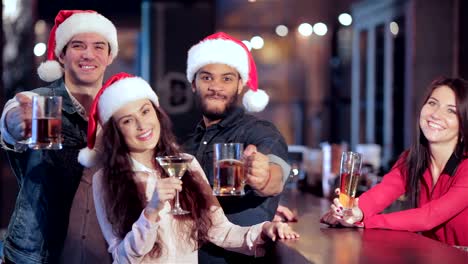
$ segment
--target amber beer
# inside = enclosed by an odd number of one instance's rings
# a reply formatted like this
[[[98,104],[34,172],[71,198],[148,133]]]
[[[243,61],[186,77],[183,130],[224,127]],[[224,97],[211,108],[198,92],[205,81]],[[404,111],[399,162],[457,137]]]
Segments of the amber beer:
[[[351,209],[354,205],[354,199],[356,198],[356,194],[360,176],[361,174],[361,155],[356,152],[348,151],[342,153],[341,161],[340,174],[340,191],[339,200],[345,209]]]
[[[340,175],[340,192],[339,199],[340,203],[345,207],[343,208],[352,208],[354,204],[354,200],[356,196],[357,187],[359,182],[360,174],[356,173],[354,174],[344,173]]]
[[[32,140],[36,145],[38,149],[46,147],[50,145],[59,144],[61,143],[61,120],[58,118],[40,118],[32,120],[32,132],[31,136]]]
[[[242,158],[243,152],[243,143],[217,143],[213,145],[214,150],[213,159],[214,171],[213,194],[219,196],[235,196],[244,195],[244,186],[245,182],[244,177],[244,166]]]
[[[216,190],[218,190],[217,195],[244,195],[244,167],[243,162],[233,159],[225,159],[219,161],[215,167],[215,171],[214,184]]]
[[[62,101],[62,97],[58,96],[48,96],[34,95],[32,102],[32,112],[31,133],[31,137],[28,144],[31,149],[62,149],[62,140],[61,136],[62,128],[61,119]]]

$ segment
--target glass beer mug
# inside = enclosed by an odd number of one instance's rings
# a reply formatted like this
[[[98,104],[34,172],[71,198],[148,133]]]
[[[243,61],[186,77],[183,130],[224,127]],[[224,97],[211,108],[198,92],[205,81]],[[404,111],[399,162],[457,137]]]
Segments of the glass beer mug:
[[[30,149],[62,149],[62,135],[61,137],[62,124],[61,119],[62,115],[62,97],[58,96],[45,96],[37,95],[32,97],[32,109],[31,132],[31,136],[27,143]]]
[[[214,154],[213,158],[214,166],[214,179],[213,194],[219,196],[237,196],[244,195],[244,187],[245,183],[244,166],[242,159],[243,151],[243,143],[218,143],[214,145]]]

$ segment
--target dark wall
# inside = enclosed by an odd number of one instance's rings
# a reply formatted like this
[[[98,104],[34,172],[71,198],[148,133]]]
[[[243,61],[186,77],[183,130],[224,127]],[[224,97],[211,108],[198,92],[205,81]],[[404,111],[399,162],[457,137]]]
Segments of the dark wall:
[[[201,114],[195,104],[195,99],[191,89],[191,84],[187,82],[185,74],[186,68],[187,53],[191,46],[197,43],[205,37],[213,33],[215,29],[215,8],[214,1],[201,1],[191,4],[168,2],[148,1],[152,3],[149,7],[151,15],[149,21],[150,28],[149,45],[143,44],[142,57],[149,56],[151,61],[148,66],[149,78],[153,87],[157,92],[161,106],[169,114],[174,126],[173,130],[181,144],[194,129],[196,125],[201,119]]]

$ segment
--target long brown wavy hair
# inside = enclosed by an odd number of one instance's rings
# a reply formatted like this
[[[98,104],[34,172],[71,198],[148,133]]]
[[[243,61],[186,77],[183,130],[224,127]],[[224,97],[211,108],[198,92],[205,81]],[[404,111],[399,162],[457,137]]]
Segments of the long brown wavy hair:
[[[432,82],[428,87],[428,91],[422,103],[419,108],[419,112],[415,136],[415,140],[409,150],[403,153],[397,165],[406,177],[406,196],[411,207],[418,207],[420,188],[420,182],[426,169],[429,167],[431,154],[428,142],[421,129],[419,123],[419,119],[422,108],[427,102],[434,90],[442,86],[447,86],[455,93],[457,114],[459,125],[458,141],[454,151],[454,154],[461,159],[465,159],[468,152],[468,146],[467,142],[468,136],[468,82],[460,78],[455,78],[439,77]]]
[[[130,232],[133,224],[139,217],[146,204],[145,195],[138,191],[134,178],[135,173],[132,169],[129,150],[122,135],[112,117],[103,127],[103,170],[104,196],[108,220],[112,225],[114,234],[122,239]],[[190,215],[176,216],[177,222],[177,229],[181,239],[195,241],[197,249],[207,241],[207,233],[212,224],[208,214],[209,208],[214,202],[210,187],[199,177],[193,177],[188,170],[182,178],[183,190],[180,194],[180,203],[183,208],[190,211]],[[172,132],[172,126],[169,118],[163,110],[153,105],[160,123],[160,137],[155,149],[154,157],[162,155],[176,155],[181,152]],[[158,238],[150,254],[155,257],[160,257],[163,247]],[[164,170],[155,162],[156,169],[164,175]]]

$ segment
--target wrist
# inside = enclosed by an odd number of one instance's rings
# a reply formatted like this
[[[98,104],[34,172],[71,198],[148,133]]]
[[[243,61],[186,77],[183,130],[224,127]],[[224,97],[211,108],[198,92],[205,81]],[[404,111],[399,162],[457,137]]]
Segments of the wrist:
[[[146,218],[150,221],[155,222],[159,221],[159,214],[160,210],[154,208],[148,207],[147,206],[144,210],[144,214]]]
[[[258,191],[263,193],[267,188],[267,187],[269,184],[271,180],[271,172],[269,171],[267,180],[265,181],[264,185],[257,189]]]
[[[363,214],[362,210],[358,207],[356,211],[356,217],[355,215],[356,222],[362,222],[363,220]]]

